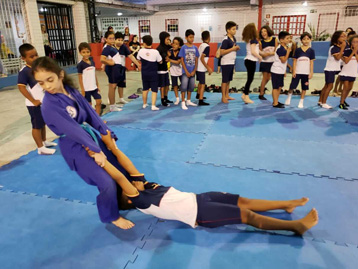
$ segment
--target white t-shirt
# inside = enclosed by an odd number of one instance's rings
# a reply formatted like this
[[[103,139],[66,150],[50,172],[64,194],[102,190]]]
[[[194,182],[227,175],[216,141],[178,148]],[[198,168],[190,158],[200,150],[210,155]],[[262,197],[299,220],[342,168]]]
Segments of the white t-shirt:
[[[259,43],[255,38],[254,40],[250,40],[250,42],[246,43],[246,48],[247,56],[246,54],[245,60],[248,59],[246,60],[254,61],[258,61],[259,59],[255,56],[252,54],[251,49],[251,45],[254,44],[255,44],[255,50],[258,55],[259,55]]]
[[[338,74],[341,76],[354,77],[354,78],[358,77],[358,64],[357,60],[355,56],[353,56],[348,63],[343,63],[342,71]],[[349,57],[352,53],[352,48],[351,50],[350,48],[345,50],[343,56],[345,57]]]
[[[297,61],[296,62],[296,74],[300,74],[309,75],[310,73],[310,64],[311,60],[315,60],[315,53],[313,49],[311,48],[309,48],[305,51],[304,52],[301,48],[297,48],[293,56]]]
[[[231,51],[231,52],[221,57],[221,65],[235,65],[235,63],[237,51]],[[220,48],[224,50],[232,48],[235,44],[236,46],[236,40],[234,36],[232,41],[228,36],[226,36],[223,41]]]
[[[271,37],[270,39],[266,41],[263,38],[261,41],[262,51],[265,53],[271,53],[275,51],[276,42],[276,38],[275,37]],[[266,62],[270,63],[274,62],[274,60],[275,56],[273,55],[269,56],[268,56],[262,59],[262,62]]]
[[[97,89],[96,77],[95,70],[95,65],[92,59],[90,59],[91,63],[92,64],[89,64],[83,61],[83,60],[79,62],[79,63],[77,66],[77,70],[79,74],[83,74],[82,75],[84,90],[87,91],[91,91]]]
[[[20,71],[18,77],[18,85],[21,85],[26,86],[27,91],[31,94],[34,99],[42,102],[42,101],[44,97],[44,92],[43,88],[39,85],[32,75],[32,72],[31,67],[26,65]],[[25,101],[25,105],[28,106],[34,106],[34,105],[31,101],[26,98]]]
[[[207,70],[206,68],[201,61],[201,55],[204,54],[205,54],[204,60],[207,64],[209,57],[210,52],[210,48],[209,44],[205,43],[202,43],[199,47],[199,56],[200,54],[198,61],[198,66],[197,71],[202,72],[206,72]]]
[[[328,57],[326,63],[326,67],[325,65],[324,71],[339,71],[341,70],[340,65],[341,67],[341,60],[336,60],[333,55],[339,53],[340,51],[340,47],[334,45],[329,48]]]
[[[271,68],[271,73],[280,74],[285,74],[286,72],[287,65],[287,61],[284,63],[282,63],[280,57],[286,56],[287,52],[287,51],[283,46],[279,45],[276,50],[275,55],[275,59],[273,64]]]

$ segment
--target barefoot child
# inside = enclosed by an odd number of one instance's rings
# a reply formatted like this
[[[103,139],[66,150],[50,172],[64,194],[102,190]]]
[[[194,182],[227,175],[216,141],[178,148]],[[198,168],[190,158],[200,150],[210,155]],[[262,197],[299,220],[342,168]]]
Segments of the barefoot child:
[[[193,92],[195,85],[195,76],[198,64],[199,52],[197,48],[193,43],[195,34],[193,30],[189,29],[185,31],[185,36],[187,43],[180,48],[179,56],[181,59],[181,64],[183,68],[183,71],[181,85],[181,94],[182,102],[181,106],[183,110],[188,110],[187,106],[196,106],[198,105],[190,101],[192,92]],[[184,98],[187,92],[187,100]]]
[[[293,56],[293,63],[292,80],[290,86],[290,88],[285,104],[289,106],[291,101],[293,91],[297,88],[299,82],[301,79],[301,90],[302,88],[301,98],[298,105],[298,108],[302,108],[304,107],[303,103],[306,92],[309,88],[309,81],[313,76],[313,66],[315,58],[315,52],[310,46],[311,41],[312,37],[310,33],[304,32],[300,38],[302,43],[301,47],[296,49]]]
[[[142,68],[141,72],[143,88],[142,99],[143,97],[143,110],[148,106],[147,102],[148,92],[150,88],[152,93],[151,98],[151,110],[156,111],[160,108],[156,107],[156,103],[158,88],[158,80],[159,78],[157,73],[158,69],[158,64],[162,63],[162,58],[157,50],[151,48],[153,40],[150,35],[143,36],[143,48],[138,52],[137,59],[141,61],[143,67]]]
[[[325,85],[321,91],[319,100],[318,105],[326,109],[330,109],[333,107],[329,105],[328,106],[327,101],[329,94],[333,87],[333,84],[335,79],[335,75],[341,70],[340,65],[341,60],[343,56],[346,45],[346,36],[345,32],[341,31],[335,31],[331,38],[331,45],[328,52],[328,56],[324,70],[325,76]]]
[[[46,128],[45,123],[43,119],[41,108],[42,102],[44,95],[43,89],[37,82],[34,78],[32,74],[32,64],[38,57],[37,51],[31,44],[25,43],[19,47],[19,51],[22,59],[26,62],[26,66],[21,69],[18,76],[18,89],[26,99],[25,100],[25,104],[27,108],[31,118],[32,128],[32,135],[37,147],[38,154],[43,155],[50,155],[54,154],[56,150],[47,148],[47,147],[56,146],[57,144],[53,142],[46,141]]]
[[[92,58],[90,58],[91,50],[90,46],[87,42],[81,42],[78,49],[79,49],[80,55],[84,58],[78,63],[77,67],[80,87],[82,95],[83,95],[92,107],[92,101],[91,96],[95,99],[96,104],[95,105],[95,110],[99,116],[101,112],[101,98],[98,81],[95,71],[95,66],[94,62]]]
[[[135,178],[141,179],[143,177],[125,155],[117,149],[110,146],[108,140],[115,145],[112,139],[117,139],[115,135],[110,130],[81,94],[72,86],[72,82],[54,60],[47,57],[40,57],[33,64],[33,73],[35,78],[45,91],[45,95],[43,101],[43,113],[45,121],[53,132],[60,136],[59,143],[62,154],[70,169],[76,171],[78,174],[87,184],[96,186],[100,192],[97,198],[97,204],[99,216],[102,222],[107,223],[112,223],[117,226],[124,229],[128,229],[134,226],[133,223],[120,216],[117,193],[121,193],[121,189],[113,180],[104,169],[99,166],[106,160],[110,162],[129,179]],[[88,155],[87,150],[91,150],[93,154],[92,158]],[[91,128],[92,127],[100,133],[101,137]],[[106,146],[102,140],[106,142],[109,146]]]
[[[207,70],[209,75],[211,75],[213,71],[212,69],[207,63],[209,59],[210,49],[209,42],[210,44],[210,32],[208,31],[203,31],[202,34],[202,39],[203,43],[199,46],[199,55],[198,68],[196,74],[198,82],[199,80],[197,98],[199,101],[198,105],[201,106],[205,106],[210,105],[210,104],[204,101],[204,92],[206,83],[205,82],[205,74]]]
[[[339,108],[342,109],[347,110],[349,106],[345,101],[353,87],[354,82],[358,76],[358,35],[354,35],[349,38],[349,42],[350,48],[345,50],[343,56],[343,65],[342,70],[339,75],[341,80],[343,83],[343,91],[341,97]]]
[[[225,26],[227,35],[223,41],[220,48],[220,53],[222,57],[221,59],[222,81],[221,87],[222,93],[222,103],[228,103],[228,100],[234,100],[234,98],[230,97],[229,94],[230,80],[232,82],[235,65],[236,58],[236,54],[240,47],[236,43],[236,39],[235,37],[237,24],[232,21],[228,21]]]
[[[179,56],[179,52],[184,43],[181,37],[175,37],[173,40],[172,47],[173,48],[168,51],[170,66],[170,70],[172,86],[176,97],[176,102],[175,100],[174,105],[178,105],[180,101],[179,95],[178,92],[179,85],[178,80],[181,81],[182,72],[181,59]]]
[[[273,92],[272,90],[273,104],[273,108],[285,108],[284,104],[280,103],[279,100],[280,91],[284,85],[284,77],[286,73],[287,66],[287,62],[291,49],[287,46],[290,42],[291,38],[289,33],[285,31],[281,31],[279,34],[279,38],[280,44],[277,48],[275,54],[275,59],[273,64],[271,68],[271,76],[272,84]]]

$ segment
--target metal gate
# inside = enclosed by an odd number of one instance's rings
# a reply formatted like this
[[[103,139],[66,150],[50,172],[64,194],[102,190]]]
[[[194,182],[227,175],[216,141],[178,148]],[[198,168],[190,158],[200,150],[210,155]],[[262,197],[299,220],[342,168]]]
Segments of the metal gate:
[[[40,14],[44,16],[44,20],[48,35],[50,44],[51,44],[53,50],[49,57],[56,59],[60,66],[65,66],[72,65],[76,64],[76,46],[75,41],[73,20],[72,11],[72,7],[66,5],[38,2],[41,5]]]

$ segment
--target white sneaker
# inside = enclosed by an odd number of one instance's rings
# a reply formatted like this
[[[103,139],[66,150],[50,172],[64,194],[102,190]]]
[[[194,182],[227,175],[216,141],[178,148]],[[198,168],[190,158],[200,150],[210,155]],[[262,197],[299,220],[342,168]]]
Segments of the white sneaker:
[[[122,104],[115,104],[113,105],[119,108],[123,108],[124,105]]]
[[[180,101],[180,99],[178,98],[176,98],[176,102],[175,100],[174,105],[178,105]]]
[[[49,141],[43,141],[43,145],[46,147],[52,147],[57,146],[57,143]]]
[[[151,106],[151,110],[154,111],[156,111],[161,110],[159,108],[155,106]]]
[[[187,100],[186,102],[186,106],[196,106],[198,105],[192,102],[190,101],[192,100]]]
[[[187,106],[186,106],[185,102],[182,102],[181,104],[181,108],[184,110],[188,110]]]
[[[327,104],[322,104],[321,107],[327,109],[332,109],[332,106],[331,106]]]
[[[121,104],[127,104],[129,102],[123,99],[125,98],[121,98],[120,101]]]
[[[110,105],[110,112],[119,112],[123,110],[115,105]]]
[[[298,108],[304,108],[303,102],[300,101],[298,105]]]
[[[43,146],[44,147],[38,148],[38,154],[41,155],[53,155],[56,151],[56,149],[50,149]]]
[[[143,110],[144,109],[149,105],[147,104],[143,104],[142,108],[143,106]]]

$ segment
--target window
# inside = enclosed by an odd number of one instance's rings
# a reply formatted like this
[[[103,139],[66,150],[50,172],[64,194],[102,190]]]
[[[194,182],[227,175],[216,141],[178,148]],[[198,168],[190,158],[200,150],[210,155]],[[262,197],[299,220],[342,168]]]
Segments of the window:
[[[179,28],[178,30],[179,24],[178,19],[166,19],[165,22],[166,27],[166,31],[172,35],[177,36],[179,33]]]
[[[358,16],[358,6],[347,6],[345,9],[345,16]]]
[[[142,37],[146,35],[150,35],[151,33],[150,24],[150,20],[140,20],[138,21],[139,33],[139,39],[140,41]]]
[[[300,35],[304,32],[306,21],[306,15],[296,15],[294,16],[273,16],[272,21],[272,28],[275,34],[278,35],[280,31],[287,31],[293,35]]]

